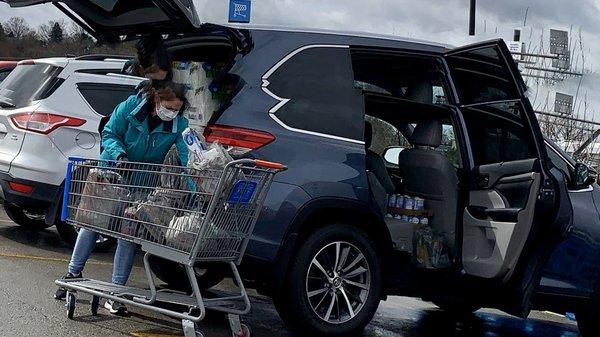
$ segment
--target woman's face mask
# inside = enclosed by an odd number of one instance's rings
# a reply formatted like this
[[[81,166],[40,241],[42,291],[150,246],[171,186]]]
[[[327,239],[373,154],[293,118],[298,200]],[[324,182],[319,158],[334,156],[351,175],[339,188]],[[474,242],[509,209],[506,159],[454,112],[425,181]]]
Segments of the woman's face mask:
[[[169,109],[163,106],[162,102],[161,102],[157,104],[156,109],[156,113],[159,118],[164,121],[170,121],[174,119],[178,114],[179,112],[175,110]]]

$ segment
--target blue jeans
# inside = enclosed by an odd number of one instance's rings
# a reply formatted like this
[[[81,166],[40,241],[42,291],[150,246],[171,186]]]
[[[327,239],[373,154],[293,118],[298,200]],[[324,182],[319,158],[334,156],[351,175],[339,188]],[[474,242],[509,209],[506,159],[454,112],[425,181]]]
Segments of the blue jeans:
[[[116,251],[114,257],[113,265],[112,282],[121,285],[125,285],[131,272],[134,260],[136,246],[134,243],[119,239]],[[83,269],[95,246],[99,234],[90,230],[80,229],[68,268],[68,272],[74,275],[79,274]]]

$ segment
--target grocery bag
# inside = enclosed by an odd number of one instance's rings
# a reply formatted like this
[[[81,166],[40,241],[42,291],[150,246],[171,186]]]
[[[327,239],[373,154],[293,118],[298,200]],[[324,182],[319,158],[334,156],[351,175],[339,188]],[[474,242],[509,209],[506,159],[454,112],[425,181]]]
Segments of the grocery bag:
[[[87,178],[82,190],[82,195],[79,201],[75,217],[75,221],[79,224],[87,225],[119,232],[120,217],[124,208],[129,199],[129,190],[114,184],[122,180],[121,176],[115,172],[105,169],[91,169],[88,174]]]

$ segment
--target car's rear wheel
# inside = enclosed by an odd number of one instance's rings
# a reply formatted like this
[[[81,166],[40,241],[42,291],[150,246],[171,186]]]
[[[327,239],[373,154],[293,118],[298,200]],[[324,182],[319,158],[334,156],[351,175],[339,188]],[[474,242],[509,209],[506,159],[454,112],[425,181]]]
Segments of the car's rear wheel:
[[[283,319],[295,329],[310,334],[337,336],[342,336],[360,332],[370,321],[375,313],[380,301],[382,286],[381,263],[374,241],[365,233],[356,227],[344,224],[333,224],[317,230],[301,243],[290,265],[285,284],[274,297],[275,306]]]
[[[190,291],[191,289],[187,274],[182,265],[154,256],[150,256],[150,267],[157,277],[168,285],[172,290]],[[194,269],[196,274],[196,279],[201,290],[212,288],[218,284],[231,273],[229,267],[223,263],[204,263],[196,265]]]
[[[17,224],[25,228],[32,230],[39,230],[47,228],[53,225],[51,224],[49,225],[45,223],[45,214],[41,211],[36,211],[24,209],[17,205],[10,203],[5,202],[3,205],[6,213],[11,220]]]
[[[57,221],[55,225],[60,237],[71,247],[74,247],[77,239],[79,229],[73,226],[61,221]],[[117,240],[113,238],[107,237],[100,235],[98,238],[94,251],[97,252],[105,252],[110,250],[117,244]]]
[[[577,323],[580,333],[581,337],[593,337],[600,336],[600,304],[585,306],[576,312]]]

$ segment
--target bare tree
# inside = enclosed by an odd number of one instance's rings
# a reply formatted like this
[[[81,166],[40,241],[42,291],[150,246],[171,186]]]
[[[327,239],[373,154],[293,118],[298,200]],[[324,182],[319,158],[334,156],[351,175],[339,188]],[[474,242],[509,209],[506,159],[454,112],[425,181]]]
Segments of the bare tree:
[[[20,17],[11,17],[8,21],[3,24],[5,30],[7,35],[8,36],[17,40],[22,40],[26,37],[30,36],[32,32],[31,28],[29,26],[26,22],[24,18]]]
[[[53,42],[55,43],[60,42],[64,39],[68,38],[68,34],[69,30],[67,25],[64,20],[58,20],[56,21],[52,20],[48,22],[40,25],[37,29],[37,35],[40,40],[46,43]],[[62,38],[58,37],[62,34]]]

